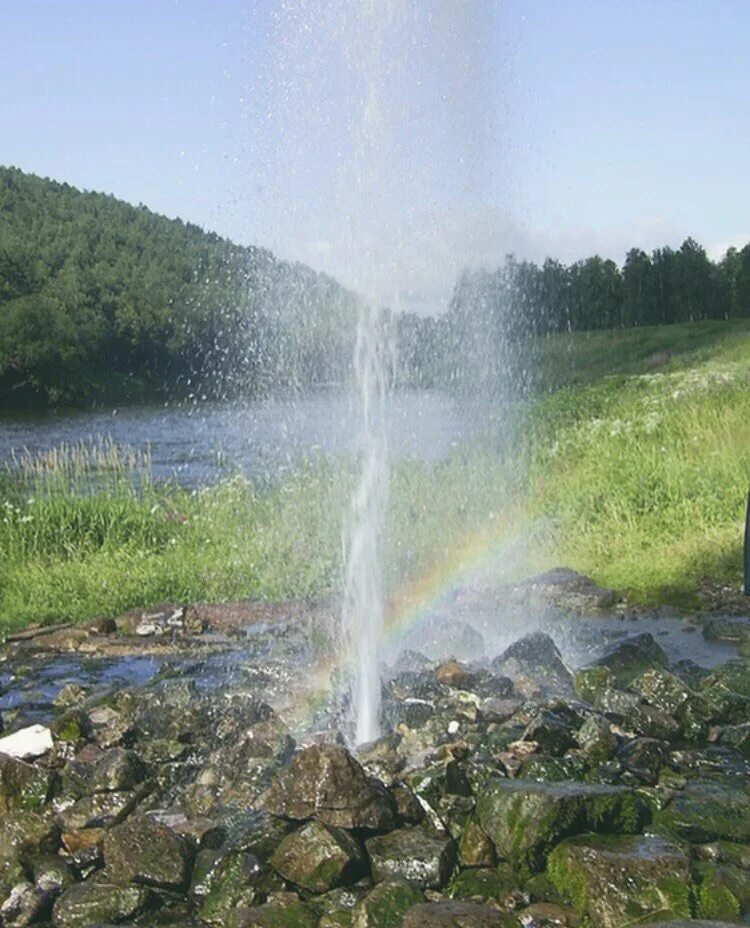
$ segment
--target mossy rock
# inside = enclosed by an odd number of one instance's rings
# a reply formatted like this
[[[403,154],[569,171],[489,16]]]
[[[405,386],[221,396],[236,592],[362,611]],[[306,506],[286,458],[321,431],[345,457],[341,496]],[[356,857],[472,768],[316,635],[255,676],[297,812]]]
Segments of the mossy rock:
[[[450,836],[435,834],[420,826],[398,830],[366,840],[367,853],[370,859],[373,882],[404,879],[423,887],[438,889],[446,884],[455,865],[456,855],[455,845]]]
[[[547,852],[564,837],[589,831],[602,831],[621,834],[638,832],[649,816],[649,809],[644,799],[633,791],[623,787],[584,784],[570,782],[545,784],[528,781],[495,779],[477,799],[477,817],[483,829],[493,842],[500,858],[508,861],[523,873],[542,869]]]
[[[317,928],[318,919],[313,910],[296,897],[283,900],[274,900],[262,906],[247,908],[239,908],[230,913],[224,925],[228,928]]]
[[[50,771],[7,755],[0,754],[0,812],[27,811],[40,812],[44,807],[52,789],[52,775]]]
[[[617,685],[626,686],[647,670],[658,667],[663,668],[667,667],[669,663],[667,655],[650,633],[641,633],[622,640],[615,645],[605,654],[594,662],[594,666],[608,668],[614,677]]]
[[[680,847],[657,837],[587,835],[565,841],[551,852],[548,862],[548,874],[558,890],[571,902],[582,915],[587,915],[598,928],[616,928],[658,917],[691,918],[691,887],[689,859]]]
[[[446,895],[450,898],[496,905],[501,908],[505,908],[505,900],[512,894],[520,890],[522,881],[520,877],[507,865],[501,865],[495,868],[472,868],[461,871],[455,875],[446,889]]]
[[[424,902],[424,895],[416,885],[403,880],[382,882],[373,888],[354,908],[352,915],[352,928],[400,928],[405,914],[412,906]]]
[[[496,862],[496,856],[493,844],[476,821],[471,820],[466,825],[461,835],[458,847],[458,855],[461,865],[465,867],[493,867]]]
[[[750,911],[750,872],[728,863],[717,864],[710,862],[701,862],[694,866],[694,875],[698,884],[698,913],[706,918],[728,918]]]
[[[594,666],[578,669],[574,674],[574,688],[577,696],[586,702],[594,704],[599,696],[607,690],[613,687],[615,683],[615,676],[607,666]]]
[[[202,852],[197,856],[191,894],[194,898],[200,890],[198,913],[201,920],[210,925],[224,926],[230,913],[239,908],[252,906],[258,899],[259,868],[257,859],[252,855],[245,852],[232,852],[224,856],[215,853],[213,861],[205,861],[206,852]]]
[[[102,881],[92,880],[71,886],[57,900],[54,906],[52,920],[55,928],[89,928],[93,925],[104,923],[117,923],[131,918],[143,910],[148,904],[151,898],[151,892],[143,887],[113,885]]]
[[[698,782],[689,784],[684,791],[676,795],[666,807],[655,814],[655,823],[679,836],[692,841],[704,842],[722,838],[739,842],[750,841],[750,796],[744,789],[712,782]]]
[[[346,831],[313,821],[285,837],[276,849],[270,861],[275,870],[285,879],[311,892],[322,893],[341,885],[355,881],[366,869],[366,861],[361,847]]]

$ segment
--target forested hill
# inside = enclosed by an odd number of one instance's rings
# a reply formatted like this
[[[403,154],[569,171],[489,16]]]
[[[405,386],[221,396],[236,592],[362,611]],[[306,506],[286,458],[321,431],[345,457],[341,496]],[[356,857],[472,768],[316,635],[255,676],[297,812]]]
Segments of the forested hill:
[[[0,167],[0,408],[147,398],[170,393],[221,395],[231,392],[258,392],[281,387],[299,388],[340,378],[349,360],[354,313],[353,297],[335,281],[304,266],[280,261],[265,249],[237,246],[195,225],[157,215],[143,206],[135,207],[104,194],[87,192],[11,168]]]

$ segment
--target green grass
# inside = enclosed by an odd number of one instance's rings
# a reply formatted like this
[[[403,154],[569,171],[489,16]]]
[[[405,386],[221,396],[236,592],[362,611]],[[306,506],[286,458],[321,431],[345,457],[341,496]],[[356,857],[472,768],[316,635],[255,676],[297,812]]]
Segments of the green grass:
[[[558,388],[503,416],[503,425],[433,466],[406,461],[393,472],[388,520],[388,580],[391,590],[432,575],[439,579],[478,564],[507,577],[510,560],[517,574],[563,562],[624,591],[636,602],[697,606],[703,584],[740,585],[743,510],[750,476],[750,324],[700,323],[664,328],[547,339],[532,347],[547,380],[536,385]],[[79,620],[158,602],[311,596],[337,586],[340,579],[340,527],[351,487],[350,469],[328,461],[311,461],[278,485],[259,488],[237,476],[196,492],[151,484],[147,459],[106,446],[19,461],[0,482],[0,628],[11,629],[36,621]],[[669,347],[673,353],[666,365],[645,373],[644,359]]]

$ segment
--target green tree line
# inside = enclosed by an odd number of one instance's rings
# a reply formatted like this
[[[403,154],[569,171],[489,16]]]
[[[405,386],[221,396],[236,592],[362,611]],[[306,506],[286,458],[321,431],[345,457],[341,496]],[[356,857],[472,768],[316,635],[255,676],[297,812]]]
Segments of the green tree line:
[[[341,378],[349,363],[354,318],[353,299],[337,282],[304,266],[280,261],[263,248],[240,247],[195,225],[157,215],[143,206],[135,207],[104,194],[87,192],[11,168],[0,167],[0,407],[139,399],[164,394],[224,395],[234,392],[260,392],[281,387],[295,389]]]

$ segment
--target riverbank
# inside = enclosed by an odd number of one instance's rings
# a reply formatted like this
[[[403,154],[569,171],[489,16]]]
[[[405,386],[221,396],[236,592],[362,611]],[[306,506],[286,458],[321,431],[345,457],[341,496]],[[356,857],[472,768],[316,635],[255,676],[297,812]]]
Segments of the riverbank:
[[[750,333],[738,325],[701,325],[573,339],[568,345],[578,360],[575,381],[548,395],[536,396],[522,414],[508,414],[482,437],[463,444],[437,464],[404,459],[394,468],[389,514],[389,581],[391,588],[424,598],[446,589],[452,577],[513,562],[507,580],[563,562],[624,593],[632,603],[697,609],[722,603],[723,589],[737,592],[740,582],[743,511],[750,468]],[[278,483],[261,485],[236,477],[194,491],[150,481],[147,461],[130,459],[114,450],[111,461],[37,460],[4,479],[0,543],[0,624],[6,631],[36,621],[84,620],[162,601],[184,602],[309,597],[332,589],[340,575],[340,524],[351,486],[346,468],[327,459],[309,462]],[[642,356],[668,336],[675,348]],[[540,357],[555,347],[546,341],[536,347]]]

